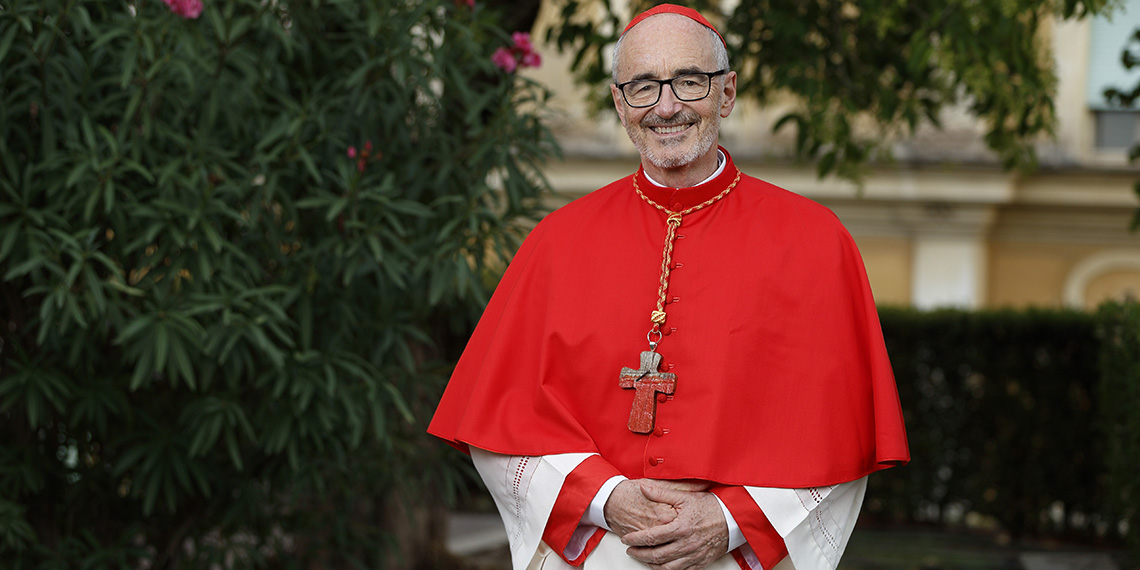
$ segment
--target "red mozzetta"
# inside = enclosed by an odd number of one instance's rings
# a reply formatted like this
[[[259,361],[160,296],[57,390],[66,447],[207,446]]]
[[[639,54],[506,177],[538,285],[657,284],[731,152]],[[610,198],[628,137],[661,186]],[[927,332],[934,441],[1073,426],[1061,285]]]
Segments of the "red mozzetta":
[[[729,485],[804,487],[842,483],[909,460],[902,415],[871,292],[856,245],[832,212],[812,201],[747,175],[720,201],[684,216],[675,244],[660,345],[661,371],[676,374],[672,395],[658,394],[653,431],[635,434],[627,426],[636,391],[620,387],[621,369],[638,367],[658,295],[667,214],[647,204],[634,190],[634,182],[652,201],[678,212],[719,195],[737,177],[737,167],[729,159],[721,175],[700,186],[680,189],[655,187],[640,170],[551,213],[533,230],[509,266],[455,370],[428,431],[465,451],[468,445],[513,456],[594,451],[629,478],[698,479]]]

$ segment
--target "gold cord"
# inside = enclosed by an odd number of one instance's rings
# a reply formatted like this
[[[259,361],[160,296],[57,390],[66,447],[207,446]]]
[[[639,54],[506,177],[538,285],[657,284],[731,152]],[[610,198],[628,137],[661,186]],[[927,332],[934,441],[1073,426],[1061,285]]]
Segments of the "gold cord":
[[[659,341],[661,336],[660,327],[666,322],[666,314],[664,308],[669,282],[676,231],[681,224],[683,216],[711,205],[724,197],[733,189],[740,179],[741,173],[738,169],[736,175],[730,185],[718,195],[702,203],[679,212],[673,211],[653,201],[641,191],[638,185],[636,175],[633,179],[633,185],[636,192],[644,201],[667,214],[667,224],[659,284],[657,307],[651,314],[651,321],[653,325],[648,335],[652,349],[656,347],[657,341],[652,340],[655,333]]]

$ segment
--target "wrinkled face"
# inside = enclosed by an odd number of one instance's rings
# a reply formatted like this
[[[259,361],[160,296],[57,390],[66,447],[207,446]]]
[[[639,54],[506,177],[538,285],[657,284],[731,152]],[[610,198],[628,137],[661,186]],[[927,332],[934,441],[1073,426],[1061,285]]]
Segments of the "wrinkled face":
[[[651,107],[635,108],[628,106],[616,86],[611,87],[616,109],[631,140],[644,159],[661,169],[671,169],[689,165],[702,158],[715,154],[721,117],[727,117],[735,103],[735,73],[714,77],[709,97],[696,101],[680,102],[669,87],[663,87],[659,101]],[[630,30],[623,39],[616,63],[617,81],[621,83],[635,79],[668,79],[685,73],[718,71],[708,29],[691,19],[675,14],[660,14],[646,19]]]

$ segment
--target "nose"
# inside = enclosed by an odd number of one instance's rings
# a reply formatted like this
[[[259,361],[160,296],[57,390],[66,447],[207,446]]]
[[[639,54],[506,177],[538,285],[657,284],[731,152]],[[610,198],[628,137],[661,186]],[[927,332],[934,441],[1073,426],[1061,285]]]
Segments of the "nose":
[[[654,112],[663,118],[669,118],[676,114],[681,108],[681,103],[676,97],[671,84],[662,87],[661,93],[658,101],[654,108]]]

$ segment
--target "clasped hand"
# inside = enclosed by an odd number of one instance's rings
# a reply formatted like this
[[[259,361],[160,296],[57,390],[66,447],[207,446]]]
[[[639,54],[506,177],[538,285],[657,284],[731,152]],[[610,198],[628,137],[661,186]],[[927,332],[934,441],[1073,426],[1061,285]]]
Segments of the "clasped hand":
[[[624,481],[616,487],[605,505],[605,518],[611,529],[629,547],[626,554],[658,570],[698,570],[707,566],[728,551],[728,527],[715,495],[707,491],[708,484],[644,479]]]

